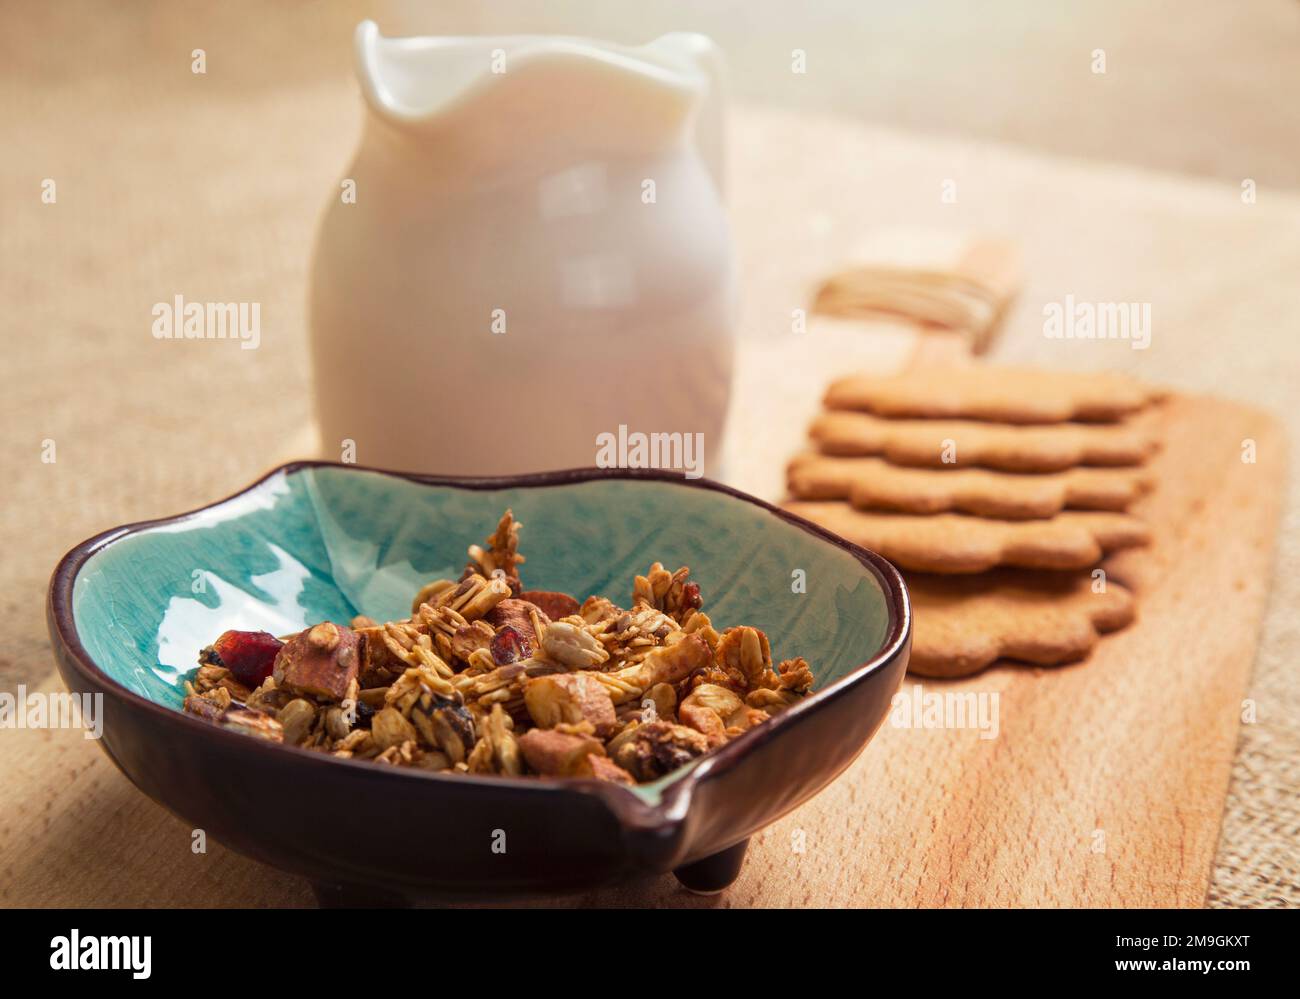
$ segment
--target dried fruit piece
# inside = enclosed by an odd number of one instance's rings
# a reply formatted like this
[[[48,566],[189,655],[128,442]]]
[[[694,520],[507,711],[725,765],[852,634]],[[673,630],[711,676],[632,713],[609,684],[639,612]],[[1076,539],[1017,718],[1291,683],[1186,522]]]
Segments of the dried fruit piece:
[[[474,720],[458,694],[448,697],[427,693],[411,709],[411,721],[427,746],[442,750],[453,763],[464,763],[476,741]]]
[[[223,667],[229,670],[236,681],[251,690],[259,686],[272,672],[276,658],[284,643],[274,636],[264,631],[257,632],[229,630],[220,635],[214,644],[200,651],[199,660],[201,664]]]
[[[508,625],[501,628],[490,642],[490,650],[493,661],[497,666],[505,666],[531,655],[531,648],[518,630]]]
[[[628,740],[622,743],[615,754],[614,761],[630,773],[638,781],[654,780],[684,765],[707,751],[710,746],[705,736],[691,728],[662,721],[657,721],[639,725]]]
[[[695,582],[687,582],[683,588],[681,604],[684,609],[697,610],[702,607],[702,597],[699,584]]]
[[[203,652],[202,664],[186,684],[185,711],[238,731],[338,756],[437,771],[583,777],[623,784],[655,779],[742,733],[807,694],[814,678],[804,659],[787,659],[774,671],[766,635],[742,626],[720,635],[702,609],[700,589],[684,567],[670,573],[660,562],[636,580],[633,606],[627,611],[601,596],[583,602],[558,591],[523,591],[518,577],[517,524],[508,510],[485,548],[471,546],[471,563],[457,580],[437,580],[420,589],[409,619],[381,623],[358,614],[351,628],[324,621],[283,642],[264,632],[229,632]]]

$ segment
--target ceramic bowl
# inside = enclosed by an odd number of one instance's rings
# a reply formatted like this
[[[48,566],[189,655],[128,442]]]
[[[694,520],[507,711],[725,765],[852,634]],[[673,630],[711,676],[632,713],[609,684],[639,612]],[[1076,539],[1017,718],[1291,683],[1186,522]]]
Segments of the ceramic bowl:
[[[322,903],[398,903],[437,898],[496,898],[589,890],[629,876],[671,871],[694,891],[720,890],[738,875],[747,838],[812,796],[850,765],[879,726],[904,672],[910,644],[910,612],[903,581],[887,561],[794,516],[718,484],[663,473],[592,469],[495,479],[445,479],[318,463],[282,466],[236,496],[184,515],[110,530],[76,547],[59,563],[51,582],[47,616],[61,674],[72,691],[104,694],[102,747],[144,793],[233,850],[311,879]],[[508,779],[411,771],[336,758],[236,734],[182,713],[182,684],[200,649],[228,627],[288,633],[324,619],[346,621],[359,612],[381,620],[406,616],[411,596],[426,580],[459,574],[468,543],[485,538],[506,506],[521,520],[526,586],[630,602],[631,580],[654,561],[690,567],[715,624],[751,624],[768,632],[776,659],[803,654],[817,675],[813,696],[658,782],[631,789],[591,780]]]

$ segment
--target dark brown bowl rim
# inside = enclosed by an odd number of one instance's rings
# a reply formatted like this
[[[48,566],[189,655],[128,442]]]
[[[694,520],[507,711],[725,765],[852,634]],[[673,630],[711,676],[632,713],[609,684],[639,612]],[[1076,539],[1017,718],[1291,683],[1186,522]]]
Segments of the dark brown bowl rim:
[[[49,584],[47,608],[53,636],[67,654],[62,659],[76,668],[88,683],[100,686],[138,708],[175,723],[192,725],[197,738],[227,739],[252,752],[267,752],[284,761],[295,757],[310,766],[347,766],[374,774],[375,766],[368,761],[340,759],[297,747],[271,743],[228,730],[154,702],[120,684],[99,667],[81,643],[72,612],[72,589],[80,571],[96,554],[128,536],[160,526],[185,522],[249,494],[273,477],[318,468],[377,474],[425,485],[474,490],[550,487],[605,480],[654,481],[715,492],[749,503],[849,554],[875,575],[885,596],[890,623],[883,645],[874,656],[829,685],[707,755],[651,803],[624,786],[591,779],[556,780],[440,773],[402,768],[385,768],[385,774],[410,780],[469,782],[488,788],[537,790],[542,788],[598,795],[624,824],[653,825],[682,819],[694,788],[711,774],[725,771],[755,747],[779,736],[793,723],[891,663],[907,646],[912,628],[910,600],[901,573],[886,559],[790,512],[737,489],[706,478],[688,478],[681,474],[657,469],[577,468],[509,476],[448,476],[407,472],[322,460],[300,460],[276,466],[234,494],[183,513],[124,525],[101,532],[73,547],[59,560]]]

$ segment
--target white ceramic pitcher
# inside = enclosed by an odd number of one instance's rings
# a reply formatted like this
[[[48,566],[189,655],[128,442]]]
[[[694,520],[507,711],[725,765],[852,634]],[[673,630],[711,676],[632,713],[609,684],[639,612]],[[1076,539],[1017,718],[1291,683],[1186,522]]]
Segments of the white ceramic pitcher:
[[[447,474],[500,474],[596,464],[601,434],[702,434],[706,472],[716,467],[730,390],[735,283],[734,253],[721,201],[723,135],[719,52],[703,35],[670,34],[637,49],[578,39],[537,37],[385,38],[367,21],[356,30],[357,69],[369,111],[358,151],[323,219],[315,251],[310,302],[317,408],[325,453],[337,457],[353,441],[357,463]]]

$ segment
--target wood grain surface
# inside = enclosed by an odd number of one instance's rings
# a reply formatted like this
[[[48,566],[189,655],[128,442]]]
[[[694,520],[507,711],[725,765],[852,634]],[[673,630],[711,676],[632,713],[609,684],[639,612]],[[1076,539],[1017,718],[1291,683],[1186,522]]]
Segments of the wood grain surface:
[[[1157,529],[1153,548],[1112,558],[1107,570],[1140,593],[1139,624],[1104,640],[1089,662],[1049,671],[1006,665],[961,682],[924,681],[921,692],[997,695],[997,737],[983,738],[977,729],[921,729],[887,723],[850,771],[810,802],[754,838],[745,870],[730,891],[709,900],[688,894],[670,876],[650,878],[553,904],[698,906],[1200,906],[1205,898],[1237,731],[1266,594],[1284,467],[1283,437],[1275,421],[1257,411],[1214,399],[1170,400],[1162,416],[1167,444],[1154,466],[1158,489],[1139,508]],[[0,905],[311,905],[307,884],[209,844],[207,854],[192,853],[190,828],[134,791],[95,744],[73,731],[16,732],[0,828]],[[1255,440],[1256,463],[1242,463],[1242,441]]]

